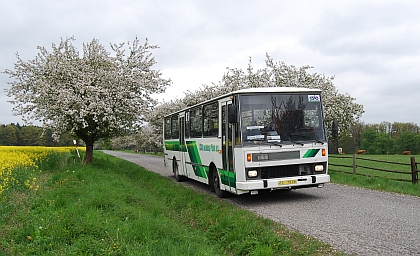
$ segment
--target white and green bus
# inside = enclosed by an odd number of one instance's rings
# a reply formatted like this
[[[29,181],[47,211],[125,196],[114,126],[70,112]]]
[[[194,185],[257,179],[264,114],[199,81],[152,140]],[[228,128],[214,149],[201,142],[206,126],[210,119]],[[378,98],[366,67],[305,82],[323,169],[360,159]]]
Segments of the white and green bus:
[[[325,124],[323,117],[321,91],[316,89],[281,87],[267,87],[265,88],[252,88],[235,91],[173,113],[164,117],[164,164],[169,171],[173,172],[176,180],[181,181],[187,178],[206,183],[220,197],[225,197],[227,193],[240,194],[248,193],[257,194],[261,190],[290,189],[313,187],[321,188],[331,179],[327,172],[328,162],[328,145]]]

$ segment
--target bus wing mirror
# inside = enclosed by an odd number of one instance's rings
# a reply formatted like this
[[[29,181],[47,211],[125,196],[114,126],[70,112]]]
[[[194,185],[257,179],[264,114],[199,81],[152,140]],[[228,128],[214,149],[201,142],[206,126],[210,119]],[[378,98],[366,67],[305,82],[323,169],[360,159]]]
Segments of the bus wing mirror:
[[[333,138],[337,138],[338,136],[338,121],[334,120],[332,123],[332,136]]]
[[[228,108],[228,122],[231,123],[237,123],[237,107],[234,105],[229,105]]]

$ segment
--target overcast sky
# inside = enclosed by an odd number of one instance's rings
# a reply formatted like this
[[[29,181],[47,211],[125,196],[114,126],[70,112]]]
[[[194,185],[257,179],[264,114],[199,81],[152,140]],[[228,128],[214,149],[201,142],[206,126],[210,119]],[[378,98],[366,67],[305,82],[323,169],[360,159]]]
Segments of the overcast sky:
[[[84,0],[61,1],[57,0],[1,0],[0,5],[0,71],[11,69],[16,61],[16,51],[25,60],[34,59],[38,51],[36,46],[46,46],[49,50],[52,43],[59,43],[61,38],[75,36],[75,46],[82,51],[82,42],[90,42],[95,37],[104,45],[132,41],[137,36],[143,42],[147,37],[150,44],[157,44],[160,48],[152,51],[157,63],[155,67],[161,70],[164,78],[172,78],[173,84],[160,98],[167,100],[176,97],[180,98],[186,90],[194,90],[202,85],[220,81],[227,67],[245,69],[251,56],[255,69],[265,67],[264,61],[266,52],[277,62],[283,61],[288,65],[300,66],[310,65],[315,68],[309,71],[336,77],[333,82],[340,93],[347,93],[356,98],[356,102],[365,106],[362,121],[366,123],[395,122],[413,122],[420,125],[420,0],[385,1],[351,0],[329,1],[233,0],[182,1],[159,0],[102,0],[98,1]],[[0,73],[0,123],[7,124],[13,122],[23,124],[21,118],[12,115],[12,106],[4,90],[10,86],[6,83],[9,79],[6,74]]]

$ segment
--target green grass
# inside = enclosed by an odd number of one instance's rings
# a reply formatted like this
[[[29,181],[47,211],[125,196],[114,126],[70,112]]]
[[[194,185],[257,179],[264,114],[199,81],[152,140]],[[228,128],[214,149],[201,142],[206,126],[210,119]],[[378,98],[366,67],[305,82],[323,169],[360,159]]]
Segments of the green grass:
[[[136,165],[96,151],[93,165],[85,165],[71,159],[66,166],[62,160],[57,161],[61,165],[51,166],[49,171],[45,169],[38,180],[40,187],[37,191],[13,191],[0,206],[0,254],[11,255],[327,255],[343,255],[328,245],[310,237],[288,230],[284,226],[242,209],[228,202],[207,194],[198,192]]]
[[[408,182],[393,180],[391,179],[398,179],[411,180],[411,167],[408,165],[402,165],[379,162],[375,162],[359,159],[356,160],[357,165],[375,168],[405,172],[409,173],[407,174],[393,173],[380,171],[359,167],[356,168],[356,173],[361,175],[352,174],[353,170],[353,160],[351,155],[341,156],[338,158],[333,155],[329,159],[330,164],[329,169],[329,173],[331,177],[331,182],[335,183],[367,188],[383,191],[392,192],[417,196],[420,196],[420,183],[414,184]],[[410,155],[358,155],[357,158],[363,158],[410,164]],[[333,166],[332,164],[348,165],[348,167],[338,166]],[[415,156],[416,162],[420,162],[420,156]],[[363,175],[378,176],[376,177],[369,177]]]

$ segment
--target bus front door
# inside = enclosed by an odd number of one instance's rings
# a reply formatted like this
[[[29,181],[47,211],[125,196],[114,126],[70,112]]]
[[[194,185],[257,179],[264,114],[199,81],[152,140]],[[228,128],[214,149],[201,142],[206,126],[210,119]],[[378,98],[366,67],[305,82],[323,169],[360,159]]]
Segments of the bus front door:
[[[234,167],[234,160],[233,151],[234,143],[233,132],[234,124],[230,124],[228,121],[228,107],[233,104],[229,102],[223,102],[222,105],[222,144],[223,172],[221,176],[221,180],[222,184],[227,185],[226,189],[232,192],[236,192],[236,179]]]
[[[186,157],[186,151],[185,136],[185,117],[182,115],[180,115],[179,118],[179,144],[180,160],[179,171],[181,175],[188,176],[188,174],[186,170],[186,163],[185,165]]]

